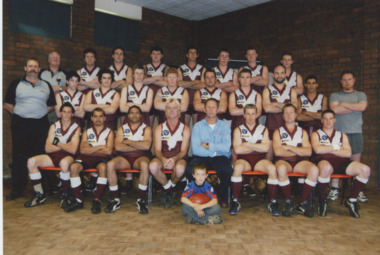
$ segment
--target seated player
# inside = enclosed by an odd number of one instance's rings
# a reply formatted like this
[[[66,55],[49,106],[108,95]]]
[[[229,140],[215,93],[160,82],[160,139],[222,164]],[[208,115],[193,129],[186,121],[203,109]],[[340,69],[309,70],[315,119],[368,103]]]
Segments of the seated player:
[[[232,121],[231,130],[233,130],[245,122],[243,115],[244,110],[244,106],[248,104],[252,104],[256,106],[257,112],[257,118],[260,117],[262,110],[262,99],[261,95],[251,88],[251,83],[250,85],[251,77],[251,71],[247,69],[242,69],[239,73],[239,79],[240,87],[236,90],[230,94],[229,99],[229,106],[228,104],[229,111],[232,117]]]
[[[113,53],[112,56],[113,60],[113,64],[109,67],[110,70],[114,72],[114,81],[111,86],[114,89],[120,90],[133,82],[132,77],[132,71],[124,62],[125,52],[123,48],[119,47],[113,49]]]
[[[370,174],[370,168],[366,165],[357,161],[353,161],[350,159],[351,155],[351,147],[347,135],[344,133],[334,129],[334,125],[336,121],[334,112],[330,110],[326,110],[322,112],[322,128],[312,133],[311,142],[313,149],[315,153],[312,158],[319,168],[320,174],[318,178],[319,194],[319,199],[318,214],[321,216],[326,216],[327,212],[327,197],[326,190],[330,181],[330,177],[332,173],[339,174],[346,174],[351,176],[355,176],[351,193],[345,203],[345,205],[349,210],[351,216],[356,218],[360,217],[357,197],[360,192],[368,181]]]
[[[93,214],[97,214],[101,212],[100,199],[107,184],[106,169],[106,164],[112,154],[114,139],[114,133],[110,128],[105,127],[104,123],[106,118],[104,110],[100,108],[95,108],[92,112],[91,120],[94,126],[83,132],[82,139],[80,145],[80,155],[70,166],[70,180],[74,195],[74,199],[68,202],[68,205],[64,209],[67,213],[83,207],[83,200],[81,190],[81,183],[80,172],[85,169],[96,168],[99,174],[99,178],[97,178],[96,193],[91,210]]]
[[[78,91],[78,85],[80,80],[80,76],[76,72],[72,71],[67,74],[67,89],[56,94],[56,100],[57,104],[55,107],[56,114],[58,118],[61,118],[60,108],[64,103],[69,102],[73,106],[75,110],[75,114],[72,120],[77,123],[81,128],[84,128],[84,122],[83,120],[85,112],[83,107],[84,103],[84,96],[82,92]]]
[[[157,111],[159,111],[159,123],[165,122],[165,117],[166,103],[169,99],[174,98],[178,100],[180,104],[181,114],[180,121],[184,123],[185,119],[185,112],[187,111],[189,104],[189,95],[186,89],[178,86],[179,79],[178,78],[178,71],[174,68],[169,68],[167,72],[166,71],[166,76],[165,80],[167,81],[168,85],[158,90],[156,96],[154,100],[154,106]]]
[[[155,158],[149,163],[149,169],[154,178],[163,186],[164,191],[161,197],[161,202],[164,206],[164,208],[169,208],[172,206],[174,195],[175,195],[174,188],[179,180],[180,181],[184,174],[186,163],[185,157],[186,157],[190,141],[190,128],[179,120],[181,110],[179,101],[174,98],[167,100],[165,109],[166,117],[166,121],[157,126],[154,131],[154,144]],[[168,180],[166,176],[163,172],[164,169],[174,170],[171,177],[172,178]]]
[[[70,103],[65,103],[60,107],[61,120],[52,125],[49,130],[48,136],[46,141],[45,150],[47,154],[35,156],[28,159],[27,166],[29,171],[29,175],[36,195],[29,201],[24,204],[25,207],[31,207],[39,205],[46,201],[46,195],[43,190],[41,182],[41,174],[38,167],[51,167],[56,166],[61,168],[60,177],[62,185],[62,200],[61,205],[63,205],[68,193],[70,176],[69,166],[74,160],[75,155],[78,149],[80,137],[80,129],[77,123],[74,123],[72,120],[75,110]]]
[[[244,106],[244,115],[245,123],[236,128],[233,132],[233,146],[234,150],[237,155],[237,161],[235,162],[233,174],[231,178],[231,184],[233,201],[232,201],[229,213],[234,216],[242,208],[239,202],[239,198],[243,183],[242,174],[243,172],[253,170],[251,171],[258,170],[268,174],[267,186],[269,198],[268,210],[275,216],[279,216],[278,204],[276,199],[278,183],[276,168],[269,160],[265,159],[265,155],[269,149],[269,137],[267,128],[261,124],[255,123],[258,118],[256,105],[248,104]]]
[[[121,93],[120,104],[120,110],[123,114],[129,112],[129,108],[134,105],[138,106],[142,112],[142,121],[147,125],[154,124],[150,122],[149,117],[149,113],[151,109],[153,102],[153,90],[147,86],[143,84],[144,74],[144,69],[142,65],[136,64],[133,68],[133,83],[122,89]]]
[[[227,96],[226,92],[219,88],[216,88],[216,75],[214,69],[209,69],[204,72],[205,87],[197,91],[194,95],[194,100],[193,102],[194,108],[197,113],[197,121],[200,121],[204,119],[206,115],[204,111],[205,107],[204,105],[207,99],[214,98],[219,101],[218,113],[221,114],[225,113],[227,109]]]
[[[107,69],[103,69],[103,70],[99,72],[99,76],[100,88],[95,89],[87,93],[84,104],[84,110],[87,112],[92,112],[95,108],[100,108],[104,110],[106,119],[104,123],[105,127],[109,128],[113,131],[115,131],[117,127],[117,116],[116,112],[119,106],[120,101],[120,97],[119,93],[115,90],[111,88],[111,85],[114,80],[113,72]],[[92,122],[89,126],[91,127]]]
[[[285,198],[286,205],[283,211],[283,216],[291,216],[294,210],[291,195],[291,185],[287,173],[292,172],[306,174],[307,176],[296,208],[296,212],[302,214],[307,217],[314,217],[314,212],[307,207],[307,199],[310,194],[316,185],[319,171],[317,167],[307,159],[311,156],[312,151],[307,132],[301,128],[297,126],[295,121],[297,116],[296,107],[291,104],[286,104],[283,108],[283,116],[285,123],[285,125],[275,130],[273,137],[273,147],[275,158],[275,164],[279,181],[279,185]]]
[[[222,222],[222,217],[218,215],[221,211],[221,207],[218,203],[217,197],[211,184],[206,181],[208,174],[208,170],[206,166],[202,163],[198,163],[193,166],[193,174],[194,180],[188,183],[182,195],[181,200],[183,204],[181,208],[182,214],[183,216],[187,216],[187,222],[191,224],[192,223],[213,225],[214,224],[218,224]],[[210,197],[210,201],[204,204],[200,204],[194,203],[189,199],[192,195],[201,193]]]
[[[81,79],[79,85],[78,90],[83,91],[85,91],[85,94],[92,89],[95,89],[100,87],[99,81],[98,78],[98,74],[100,70],[100,68],[95,65],[96,60],[96,56],[97,54],[95,49],[91,48],[88,48],[83,51],[84,56],[85,66],[78,70],[77,72]]]
[[[138,198],[136,202],[137,208],[141,214],[148,214],[148,209],[144,200],[147,188],[149,175],[149,170],[148,168],[151,155],[150,149],[152,144],[152,132],[151,127],[142,122],[142,110],[137,106],[131,106],[128,111],[127,120],[125,124],[118,128],[115,140],[116,157],[111,160],[107,163],[107,175],[109,187],[112,197],[105,209],[105,213],[110,213],[120,208],[120,199],[118,191],[117,174],[116,170],[127,169],[136,169],[140,170],[140,173],[138,189]]]

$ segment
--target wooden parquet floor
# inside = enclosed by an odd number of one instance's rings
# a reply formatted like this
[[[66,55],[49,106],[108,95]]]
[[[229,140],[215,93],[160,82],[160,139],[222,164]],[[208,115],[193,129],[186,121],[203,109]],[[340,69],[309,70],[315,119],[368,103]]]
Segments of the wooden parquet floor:
[[[322,218],[317,215],[310,219],[300,215],[294,215],[290,218],[273,217],[268,213],[262,197],[251,198],[242,196],[242,208],[238,215],[230,216],[227,209],[223,209],[224,223],[211,226],[189,225],[181,215],[179,201],[174,207],[165,210],[160,206],[157,197],[148,215],[139,215],[134,205],[135,198],[122,196],[122,208],[115,213],[109,214],[92,215],[90,211],[92,195],[86,197],[84,209],[70,213],[65,213],[59,207],[59,197],[52,197],[43,205],[32,208],[24,208],[23,204],[29,197],[20,198],[15,201],[3,201],[3,235],[4,255],[39,254],[43,255],[80,254],[192,254],[200,255],[209,254],[327,254],[331,255],[350,254],[380,254],[380,189],[367,188],[365,193],[369,199],[370,203],[361,205],[361,219],[355,219],[350,217],[346,208],[337,201],[330,203],[327,217]],[[4,194],[8,194],[10,185],[4,185]],[[101,209],[105,207],[104,201]]]

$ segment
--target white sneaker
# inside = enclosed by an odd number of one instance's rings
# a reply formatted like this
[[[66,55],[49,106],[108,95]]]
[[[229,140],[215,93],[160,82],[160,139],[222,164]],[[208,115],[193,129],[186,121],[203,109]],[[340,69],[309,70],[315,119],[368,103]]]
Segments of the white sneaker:
[[[339,193],[339,189],[337,188],[331,188],[330,193],[329,191],[328,198],[327,196],[328,201],[334,201],[338,199]]]
[[[360,191],[360,192],[357,198],[359,202],[364,203],[368,203],[368,200],[366,196],[365,196],[363,191]]]

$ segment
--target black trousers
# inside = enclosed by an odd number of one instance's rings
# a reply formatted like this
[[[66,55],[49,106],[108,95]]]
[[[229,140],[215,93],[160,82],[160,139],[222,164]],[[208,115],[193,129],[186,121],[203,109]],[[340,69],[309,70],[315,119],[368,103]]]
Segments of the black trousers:
[[[49,123],[47,115],[40,119],[33,119],[23,118],[17,115],[13,115],[11,124],[12,138],[12,182],[13,190],[17,192],[22,192],[27,184],[28,178],[27,159],[36,155],[45,154],[45,144],[49,128]]]
[[[201,162],[205,164],[209,170],[214,170],[217,172],[220,182],[220,186],[218,194],[218,200],[221,202],[228,202],[228,189],[231,183],[231,178],[233,171],[233,169],[230,161],[227,157],[223,156],[211,157],[204,157],[194,156],[193,160],[187,165],[185,173],[186,178],[190,181],[194,180],[192,173],[192,169],[195,164]]]

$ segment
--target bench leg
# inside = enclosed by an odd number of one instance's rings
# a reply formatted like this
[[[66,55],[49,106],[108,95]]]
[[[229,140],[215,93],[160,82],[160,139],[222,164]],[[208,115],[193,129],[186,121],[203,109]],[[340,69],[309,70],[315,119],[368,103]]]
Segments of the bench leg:
[[[150,173],[149,175],[148,184],[148,206],[150,206],[152,202],[153,188],[152,189],[153,184],[152,186],[153,181],[153,177]]]

